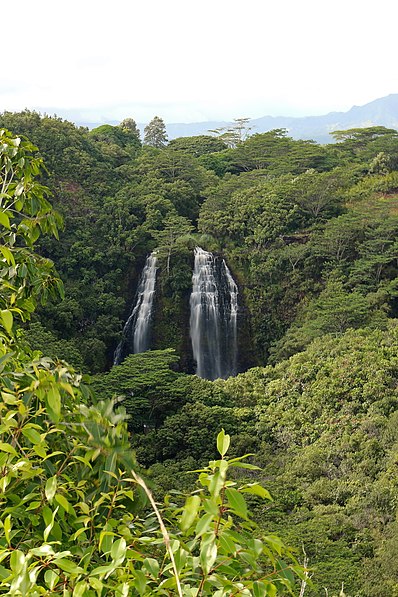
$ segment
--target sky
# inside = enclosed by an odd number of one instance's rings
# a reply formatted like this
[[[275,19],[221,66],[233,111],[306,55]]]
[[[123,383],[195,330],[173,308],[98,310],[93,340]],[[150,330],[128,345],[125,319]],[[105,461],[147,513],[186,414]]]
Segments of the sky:
[[[300,116],[324,114],[331,111],[345,111],[391,93],[398,93],[396,30],[398,7],[396,0],[380,0],[376,3],[361,0],[136,0],[0,0],[2,29],[1,44],[0,111],[15,111],[27,108],[85,123],[119,121],[128,116],[144,124],[157,114],[167,122],[195,122],[245,117],[256,118],[267,115]]]

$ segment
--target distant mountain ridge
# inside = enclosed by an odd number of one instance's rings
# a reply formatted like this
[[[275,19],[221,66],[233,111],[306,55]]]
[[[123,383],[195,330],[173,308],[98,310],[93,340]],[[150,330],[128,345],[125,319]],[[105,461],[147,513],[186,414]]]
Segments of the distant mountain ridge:
[[[278,128],[286,128],[290,137],[297,139],[312,139],[320,143],[331,143],[333,139],[330,133],[337,130],[343,130],[351,128],[360,128],[379,125],[398,130],[398,94],[392,94],[377,99],[362,106],[353,106],[348,112],[331,112],[325,115],[304,117],[266,116],[251,120],[252,133],[261,133]],[[211,121],[195,123],[175,123],[165,124],[169,139],[180,137],[207,134],[209,130],[230,126],[232,122],[220,121]],[[105,123],[76,123],[91,128]],[[143,136],[145,124],[138,124]],[[118,124],[115,120],[108,124]]]

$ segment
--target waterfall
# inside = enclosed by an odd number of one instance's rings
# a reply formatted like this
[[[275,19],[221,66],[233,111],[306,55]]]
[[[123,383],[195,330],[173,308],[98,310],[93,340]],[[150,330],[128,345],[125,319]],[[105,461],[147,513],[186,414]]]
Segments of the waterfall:
[[[121,341],[116,349],[114,357],[114,365],[119,365],[128,352],[139,353],[150,349],[152,309],[155,294],[155,290],[157,267],[157,260],[156,251],[153,251],[147,258],[138,286],[134,307],[123,329],[123,336]],[[132,347],[132,351],[127,349]]]
[[[238,288],[224,260],[196,246],[195,253],[194,270],[192,280],[192,291],[190,299],[190,331],[194,358],[197,366],[196,374],[200,377],[212,380],[219,378],[226,378],[237,373],[237,327],[238,305]]]

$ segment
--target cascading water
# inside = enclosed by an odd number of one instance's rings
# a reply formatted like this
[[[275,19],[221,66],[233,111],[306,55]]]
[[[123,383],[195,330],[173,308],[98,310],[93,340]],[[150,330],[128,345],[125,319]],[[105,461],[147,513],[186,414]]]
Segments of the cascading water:
[[[155,293],[155,289],[157,269],[157,256],[155,250],[147,258],[139,283],[137,291],[135,305],[124,327],[122,339],[115,352],[114,359],[114,365],[120,364],[127,352],[140,353],[150,349],[152,309]]]
[[[224,260],[196,246],[190,305],[191,312],[190,319],[190,331],[194,358],[196,362],[196,374],[200,377],[212,380],[219,378],[226,378],[237,373],[237,326],[238,304],[238,288]]]

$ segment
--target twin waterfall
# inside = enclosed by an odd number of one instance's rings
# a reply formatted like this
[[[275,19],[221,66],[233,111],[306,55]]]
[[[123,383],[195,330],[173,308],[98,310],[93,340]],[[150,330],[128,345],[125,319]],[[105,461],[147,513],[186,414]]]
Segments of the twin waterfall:
[[[238,346],[237,339],[238,288],[224,260],[196,246],[190,301],[190,333],[194,359],[196,363],[196,374],[200,377],[212,380],[236,375]],[[148,256],[139,284],[134,307],[123,329],[123,337],[115,352],[114,365],[120,364],[126,354],[143,352],[150,348],[153,304],[154,300],[157,268],[156,251]]]
[[[237,374],[237,335],[238,289],[224,260],[198,247],[195,250],[195,256],[192,291],[190,299],[190,332],[194,359],[197,365],[196,374],[200,377],[212,380],[219,378],[225,378]]]

